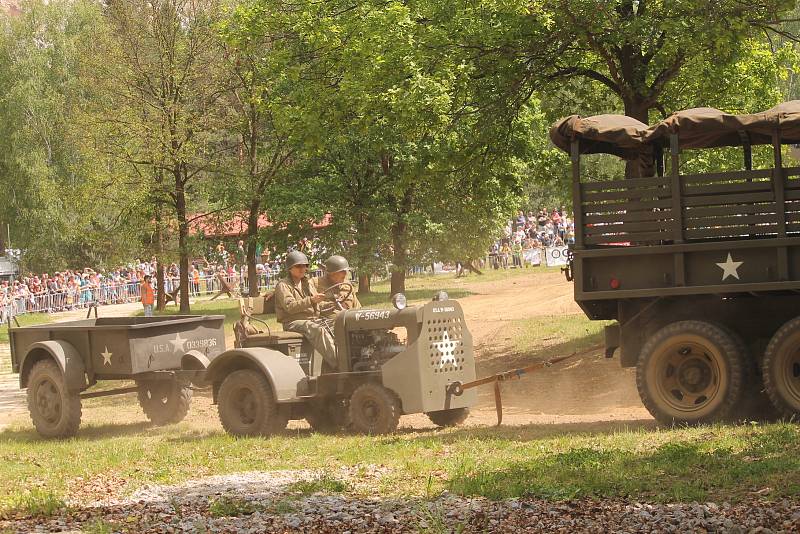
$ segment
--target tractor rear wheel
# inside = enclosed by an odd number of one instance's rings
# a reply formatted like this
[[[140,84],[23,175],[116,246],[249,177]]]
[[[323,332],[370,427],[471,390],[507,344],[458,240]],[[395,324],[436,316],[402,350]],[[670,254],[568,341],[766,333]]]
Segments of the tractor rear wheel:
[[[767,347],[762,364],[762,375],[765,388],[770,400],[783,417],[790,419],[796,419],[800,413],[800,317],[788,321],[774,334]]]
[[[183,420],[187,414],[191,403],[192,391],[188,385],[182,385],[176,380],[141,380],[136,382],[138,389],[137,394],[140,405],[147,418],[155,425],[164,425],[177,423]]]
[[[430,412],[425,413],[433,423],[441,427],[446,427],[457,426],[464,422],[469,417],[469,408],[463,407],[465,408],[457,408]]]
[[[243,369],[232,372],[224,379],[219,389],[217,399],[219,416],[223,427],[229,434],[237,436],[269,436],[277,433],[285,429],[288,422],[289,411],[277,403],[273,390],[266,376],[260,372],[248,369]]]
[[[398,426],[401,408],[400,401],[395,393],[381,385],[371,382],[367,382],[356,388],[350,399],[350,407],[349,411],[353,430],[360,433],[372,435],[387,434],[395,431]]]
[[[742,395],[746,368],[745,356],[741,351],[742,343],[737,340],[734,334],[721,327],[702,321],[691,320],[675,322],[664,327],[649,339],[643,348],[638,361],[636,377],[638,390],[643,403],[650,413],[662,424],[700,424],[714,422],[730,418]]]
[[[81,401],[79,393],[68,391],[62,372],[56,362],[48,359],[37,362],[32,368],[28,379],[27,392],[27,402],[31,419],[38,433],[45,438],[61,438],[73,436],[79,428],[81,419]]]

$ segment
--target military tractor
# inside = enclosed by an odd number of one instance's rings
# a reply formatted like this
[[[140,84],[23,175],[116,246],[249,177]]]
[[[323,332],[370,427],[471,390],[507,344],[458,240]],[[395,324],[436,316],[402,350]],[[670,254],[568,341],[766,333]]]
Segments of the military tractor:
[[[316,431],[333,432],[346,429],[363,434],[385,434],[395,430],[402,414],[424,413],[438,426],[456,425],[464,421],[477,398],[474,390],[452,395],[452,384],[475,380],[472,339],[459,304],[440,291],[432,301],[417,307],[407,307],[403,294],[393,296],[394,309],[362,309],[341,311],[330,325],[337,346],[338,369],[326,369],[321,356],[301,334],[273,330],[256,316],[263,311],[264,299],[260,297],[244,303],[242,319],[235,325],[236,347],[215,358],[208,367],[205,378],[212,388],[222,424],[226,431],[237,436],[271,435],[284,429],[290,419],[305,419]],[[331,292],[329,299],[334,306],[348,297],[354,287],[346,281],[327,290],[341,290],[338,297]]]
[[[568,117],[555,124],[549,133],[555,145],[571,155],[575,234],[567,277],[574,282],[575,300],[590,319],[616,321],[606,328],[606,356],[618,353],[623,367],[636,367],[636,383],[644,406],[663,424],[692,424],[739,419],[763,418],[771,412],[789,419],[800,416],[800,166],[787,165],[790,146],[800,144],[800,101],[791,101],[753,115],[734,115],[710,108],[683,110],[651,126],[625,116]],[[598,177],[597,153],[620,157],[618,178]],[[725,162],[712,169],[698,167],[705,162]]]

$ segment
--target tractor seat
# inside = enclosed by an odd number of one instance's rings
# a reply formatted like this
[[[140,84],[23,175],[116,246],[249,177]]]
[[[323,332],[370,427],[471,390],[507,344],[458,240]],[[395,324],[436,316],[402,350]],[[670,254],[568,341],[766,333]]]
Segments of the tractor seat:
[[[249,334],[243,341],[243,346],[247,347],[258,346],[265,344],[274,344],[283,341],[297,340],[301,341],[305,338],[301,333],[280,331],[282,332],[273,331],[272,334],[265,332],[254,334]]]

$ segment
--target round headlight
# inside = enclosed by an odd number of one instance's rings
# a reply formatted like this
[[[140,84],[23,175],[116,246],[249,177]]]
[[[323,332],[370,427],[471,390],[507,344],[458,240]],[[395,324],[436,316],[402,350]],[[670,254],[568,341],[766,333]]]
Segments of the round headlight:
[[[446,291],[442,290],[440,290],[434,295],[433,300],[436,301],[445,301],[449,299],[449,296]]]
[[[393,306],[398,310],[403,310],[407,305],[407,299],[403,293],[398,293],[393,295],[391,299]]]

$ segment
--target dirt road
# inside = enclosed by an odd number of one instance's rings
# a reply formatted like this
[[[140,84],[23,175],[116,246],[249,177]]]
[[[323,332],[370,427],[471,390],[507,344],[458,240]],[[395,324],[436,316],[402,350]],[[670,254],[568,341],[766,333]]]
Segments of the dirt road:
[[[653,420],[641,403],[635,387],[635,375],[632,369],[621,369],[618,358],[606,359],[599,344],[570,360],[519,380],[503,384],[504,424],[586,424],[609,421],[635,421],[640,423]],[[573,299],[573,285],[565,280],[561,273],[550,272],[512,278],[503,282],[469,283],[469,289],[476,294],[460,300],[474,339],[479,377],[535,362],[531,355],[517,353],[511,348],[510,326],[513,322],[533,317],[574,316],[579,321],[583,314]],[[480,403],[469,420],[473,424],[491,424],[496,421],[492,387],[483,387],[479,392]],[[548,358],[565,355],[553,352]]]

